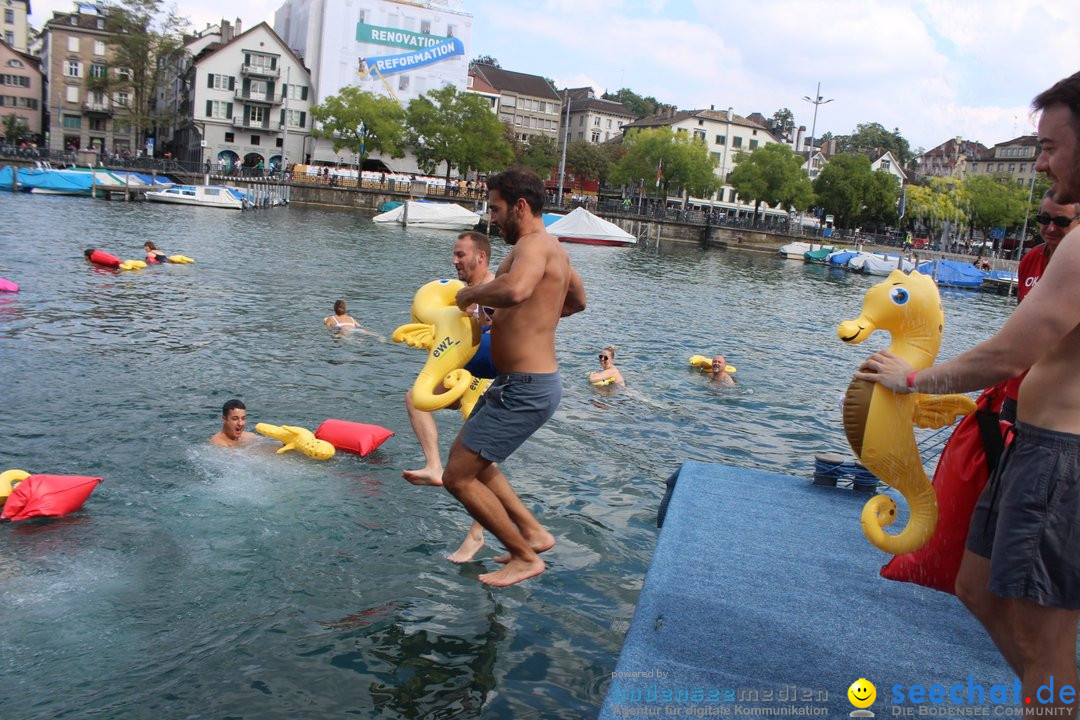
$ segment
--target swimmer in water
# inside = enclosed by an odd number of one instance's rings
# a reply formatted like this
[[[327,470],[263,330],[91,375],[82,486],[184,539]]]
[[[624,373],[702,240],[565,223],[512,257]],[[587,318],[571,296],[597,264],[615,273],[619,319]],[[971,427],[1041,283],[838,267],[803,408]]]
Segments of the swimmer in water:
[[[224,403],[222,410],[222,429],[209,438],[209,442],[215,446],[233,448],[247,446],[258,437],[255,434],[245,430],[246,424],[246,405],[240,400],[234,398]]]
[[[598,358],[602,370],[590,373],[589,377],[589,381],[594,384],[599,384],[611,379],[613,379],[613,384],[621,386],[625,386],[625,381],[620,371],[615,365],[615,346],[610,345],[599,352]]]

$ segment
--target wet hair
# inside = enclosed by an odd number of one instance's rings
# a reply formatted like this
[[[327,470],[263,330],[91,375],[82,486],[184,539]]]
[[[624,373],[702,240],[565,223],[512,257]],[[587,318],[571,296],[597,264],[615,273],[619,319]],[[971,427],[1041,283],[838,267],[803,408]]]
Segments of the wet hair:
[[[1070,123],[1076,135],[1080,140],[1080,71],[1059,81],[1052,86],[1035,97],[1032,104],[1035,110],[1045,110],[1051,106],[1060,104],[1066,106],[1070,112]]]
[[[461,239],[467,238],[471,240],[476,251],[484,253],[486,257],[490,260],[491,254],[491,246],[489,238],[485,234],[473,230],[462,232],[457,238]]]
[[[539,216],[543,208],[545,196],[545,189],[543,181],[534,173],[524,168],[513,168],[493,175],[487,180],[488,192],[497,190],[502,198],[511,206],[515,204],[518,199],[524,199],[534,216]]]
[[[345,314],[347,309],[346,302],[340,299],[335,302],[333,307],[335,315],[341,315]]]
[[[146,241],[144,244],[144,248],[148,250],[154,251],[158,249],[156,248],[155,244],[151,241]]]
[[[605,352],[609,354],[613,363],[615,358],[616,348],[614,345],[610,345],[604,348],[603,348],[602,352]]]
[[[1052,187],[1045,192],[1042,198],[1044,200],[1049,200],[1057,204],[1062,204],[1057,202],[1056,195]],[[1065,203],[1064,206],[1072,206],[1073,210],[1080,216],[1080,202],[1076,202],[1074,203]]]
[[[234,398],[225,402],[222,407],[222,417],[227,418],[231,411],[237,409],[247,410],[245,404],[240,399]]]
[[[92,255],[95,250],[94,248],[89,248],[84,251],[84,257],[89,260],[91,255]]]

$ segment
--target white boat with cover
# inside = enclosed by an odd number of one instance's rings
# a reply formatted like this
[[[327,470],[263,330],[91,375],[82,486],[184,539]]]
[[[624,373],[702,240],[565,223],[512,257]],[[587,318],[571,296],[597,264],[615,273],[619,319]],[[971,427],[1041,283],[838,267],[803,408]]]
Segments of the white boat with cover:
[[[636,245],[637,238],[616,225],[597,216],[582,207],[578,207],[564,217],[547,226],[547,231],[563,242],[615,246]]]
[[[397,224],[409,227],[452,230],[471,230],[480,222],[480,215],[453,203],[438,203],[414,201],[407,201],[406,203],[373,217],[373,222],[380,224]]]
[[[146,200],[167,203],[212,207],[241,210],[252,205],[241,190],[222,185],[175,185],[159,191],[149,191],[145,193]]]

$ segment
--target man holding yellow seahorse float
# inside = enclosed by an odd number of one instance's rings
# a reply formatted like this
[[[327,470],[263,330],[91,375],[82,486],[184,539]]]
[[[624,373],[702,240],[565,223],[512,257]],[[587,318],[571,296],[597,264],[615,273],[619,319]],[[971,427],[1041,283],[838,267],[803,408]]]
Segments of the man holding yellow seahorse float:
[[[966,549],[956,581],[957,595],[984,626],[1022,683],[1021,697],[1038,698],[1043,712],[1061,707],[1061,714],[1075,710],[1077,685],[1076,646],[1080,606],[1080,374],[1076,370],[1080,347],[1080,234],[1075,229],[1062,240],[1044,274],[997,334],[946,363],[920,369],[894,352],[879,352],[864,361],[854,378],[876,383],[897,394],[963,392],[989,387],[1029,370],[1020,385],[1015,436],[980,498],[970,525]],[[1036,97],[1033,106],[1039,111],[1037,170],[1048,174],[1058,205],[1080,201],[1080,72],[1062,80]],[[1049,703],[1039,694],[1044,687],[1052,688]]]

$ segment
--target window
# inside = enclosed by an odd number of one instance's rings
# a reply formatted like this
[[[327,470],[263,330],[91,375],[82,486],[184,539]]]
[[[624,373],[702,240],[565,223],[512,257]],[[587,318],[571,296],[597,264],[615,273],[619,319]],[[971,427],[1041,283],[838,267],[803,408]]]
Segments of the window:
[[[716,135],[716,144],[721,145],[726,145],[726,137],[722,135]]]
[[[130,97],[128,92],[118,92],[116,96],[116,104],[124,107],[128,106]]]
[[[420,20],[420,32],[423,34],[431,34],[431,20]]]
[[[80,45],[79,38],[75,36],[68,36],[67,41],[67,48],[69,52],[79,52]]]
[[[403,91],[409,89],[409,76],[405,75],[399,76],[399,91]]]
[[[699,126],[703,126],[704,122],[703,119],[698,119],[698,124]]]
[[[113,123],[113,132],[114,136],[123,135],[123,136],[130,135],[131,131],[131,126],[130,121],[117,119]]]
[[[759,141],[755,139],[751,139],[749,143],[749,148],[751,151],[757,148],[759,143]]]
[[[889,171],[891,170],[891,164],[889,160],[882,160],[879,167],[880,170]]]
[[[260,145],[261,141],[261,137],[258,135],[251,135],[250,138],[250,145],[256,146]]]
[[[276,147],[280,148],[283,147],[283,138],[279,137],[277,137],[275,143]]]
[[[1025,173],[1026,168],[1026,164],[1022,162],[1019,166],[1019,173],[1021,174]]]
[[[248,96],[255,99],[267,99],[267,90],[268,86],[266,81],[250,80]]]
[[[265,109],[262,107],[248,107],[248,122],[261,124],[265,122],[266,116]]]
[[[593,120],[593,126],[598,127],[601,125],[601,118],[597,116]]]
[[[103,132],[106,130],[106,118],[89,118],[89,130]]]
[[[1015,163],[1009,163],[1008,166],[1008,172],[1013,173],[1015,172]]]
[[[306,122],[306,111],[288,110],[288,125],[291,127],[304,127]]]
[[[500,113],[500,119],[501,121],[508,124],[513,122],[513,116],[509,114],[505,113]]]
[[[294,85],[283,85],[282,99],[287,98],[295,100],[307,100],[308,90],[307,86],[292,84]]]
[[[77,86],[67,86],[65,89],[65,100],[70,103],[78,103],[80,98],[79,87]]]
[[[971,168],[972,166],[972,171],[973,173],[978,172],[978,163],[972,163]]]
[[[715,152],[711,152],[710,154],[713,160],[718,164],[721,162],[721,153]]]
[[[94,40],[93,51],[94,55],[99,56],[105,56],[106,52],[106,46],[105,42]]]
[[[235,132],[224,132],[224,142],[231,143],[235,142]]]
[[[105,96],[104,92],[100,91],[95,91],[90,94],[90,101],[95,105],[104,107],[105,103]]]
[[[92,78],[103,78],[107,76],[107,66],[100,64],[91,64],[89,68],[90,71],[89,76]]]
[[[502,95],[501,99],[501,103],[502,107],[511,108],[516,108],[516,96]]]
[[[132,73],[129,69],[119,68],[117,71],[117,77],[122,80],[126,81],[130,81],[132,78]]]
[[[20,60],[16,59],[10,59],[7,63],[7,67],[17,68],[21,68],[25,66]]]
[[[232,116],[231,107],[232,109],[232,103],[220,101],[207,100],[207,116],[211,118],[224,119],[230,119]]]
[[[232,76],[217,74],[211,74],[208,79],[208,86],[214,89],[225,90],[231,90],[234,86],[234,81]]]
[[[30,77],[7,74],[0,74],[0,85],[7,85],[19,87],[30,87]]]
[[[613,128],[612,127],[612,119],[608,118],[606,122],[606,127],[609,129]]]
[[[999,172],[1003,172],[1004,170],[1004,163],[999,162],[997,166],[998,173]]]
[[[735,136],[733,139],[733,147],[737,148],[741,148],[742,146],[742,137],[740,136]]]
[[[69,77],[81,77],[81,62],[68,60],[65,65],[65,75]]]
[[[583,115],[579,117],[579,126],[583,126],[585,123],[586,117],[587,116]]]
[[[14,45],[15,39],[14,32],[10,31],[5,31],[4,35],[5,37],[5,42],[9,45]]]
[[[62,125],[64,128],[77,129],[81,128],[81,116],[75,115],[63,115],[62,120]]]
[[[245,54],[246,64],[257,68],[272,69],[276,66],[275,58],[270,56],[250,53]]]
[[[447,27],[446,37],[451,38],[455,36],[455,26],[449,23]]]
[[[706,137],[706,134],[704,130],[694,129],[694,138],[695,140],[699,139],[704,141]]]
[[[600,140],[600,132],[598,131],[593,131],[591,137],[591,141],[594,143],[598,143]]]
[[[14,9],[5,9],[4,14],[4,22],[8,24],[14,24],[15,21],[14,16]]]

